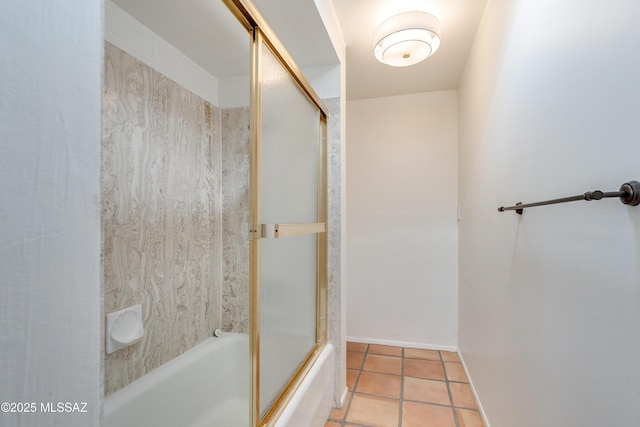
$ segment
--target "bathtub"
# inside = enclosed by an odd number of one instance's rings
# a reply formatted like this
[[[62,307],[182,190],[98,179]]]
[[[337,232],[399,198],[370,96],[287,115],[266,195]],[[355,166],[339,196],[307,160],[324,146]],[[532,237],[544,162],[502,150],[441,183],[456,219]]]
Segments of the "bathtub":
[[[103,427],[138,427],[142,426],[171,427],[249,427],[249,364],[248,335],[225,333],[220,338],[211,338],[106,398],[103,407]],[[333,346],[327,345],[291,401],[276,423],[276,427],[322,427],[332,406],[334,365]]]

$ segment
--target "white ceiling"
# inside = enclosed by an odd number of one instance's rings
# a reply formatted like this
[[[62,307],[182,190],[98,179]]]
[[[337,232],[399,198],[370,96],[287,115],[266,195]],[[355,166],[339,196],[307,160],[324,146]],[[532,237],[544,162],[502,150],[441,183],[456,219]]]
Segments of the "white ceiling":
[[[347,75],[347,99],[352,100],[412,93],[453,89],[457,87],[487,0],[333,0],[347,47],[346,71]],[[434,54],[421,63],[409,67],[397,68],[379,63],[373,56],[373,35],[376,27],[387,18],[399,13],[413,10],[419,10],[433,14],[440,19],[442,29],[440,49]]]
[[[248,34],[220,0],[113,0],[113,2],[137,20],[174,46],[218,79],[248,75],[250,54]]]
[[[332,44],[313,0],[252,0],[255,5],[280,39],[296,62],[299,67],[306,68],[339,64],[339,60],[333,48]]]
[[[209,72],[219,79],[249,75],[249,34],[231,14],[221,0],[113,0],[113,2],[148,28],[166,40]],[[299,66],[303,68],[338,64],[339,62],[313,0],[254,0],[253,2],[269,23]]]
[[[456,88],[487,0],[332,0],[341,26],[347,47],[347,100],[359,99]],[[249,75],[249,35],[229,12],[220,0],[113,0],[117,5],[177,48],[219,79]],[[299,66],[303,68],[337,64],[338,60],[313,0],[253,0]],[[424,62],[410,67],[400,68],[389,67],[376,61],[373,55],[373,33],[378,24],[392,15],[408,10],[422,10],[439,17],[442,25],[442,41],[440,49]]]

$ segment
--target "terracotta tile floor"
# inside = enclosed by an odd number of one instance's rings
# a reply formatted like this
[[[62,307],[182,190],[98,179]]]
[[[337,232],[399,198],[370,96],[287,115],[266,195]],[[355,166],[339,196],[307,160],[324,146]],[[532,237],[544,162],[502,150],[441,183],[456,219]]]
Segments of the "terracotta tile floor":
[[[465,373],[457,353],[348,342],[347,347],[347,384],[349,392],[343,408],[333,410],[324,427],[484,427],[483,423]]]

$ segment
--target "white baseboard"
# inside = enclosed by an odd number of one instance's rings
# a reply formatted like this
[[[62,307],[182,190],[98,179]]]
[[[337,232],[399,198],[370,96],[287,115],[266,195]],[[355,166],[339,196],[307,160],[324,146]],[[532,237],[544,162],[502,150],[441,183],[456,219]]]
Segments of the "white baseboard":
[[[477,393],[477,391],[474,385],[473,380],[468,371],[467,366],[461,353],[458,352],[463,368],[467,377],[469,381],[470,387],[478,405],[478,409],[481,416],[486,427],[491,427],[481,402]]]
[[[420,343],[401,341],[385,340],[369,338],[365,338],[348,336],[347,341],[353,342],[385,345],[402,347],[406,347],[422,349],[435,350],[455,352],[457,351],[457,346],[451,346],[430,344]]]
[[[344,391],[340,400],[340,404],[339,408],[340,408],[344,407],[346,400],[349,391],[347,387],[345,387]]]

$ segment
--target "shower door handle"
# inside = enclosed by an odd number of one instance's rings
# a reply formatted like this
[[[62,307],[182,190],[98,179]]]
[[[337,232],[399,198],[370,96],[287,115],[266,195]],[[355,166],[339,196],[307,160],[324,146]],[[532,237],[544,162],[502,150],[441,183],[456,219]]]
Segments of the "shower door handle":
[[[297,236],[309,234],[316,234],[326,232],[326,223],[298,223],[296,224],[261,224],[260,228],[261,232],[260,238],[277,238]]]

